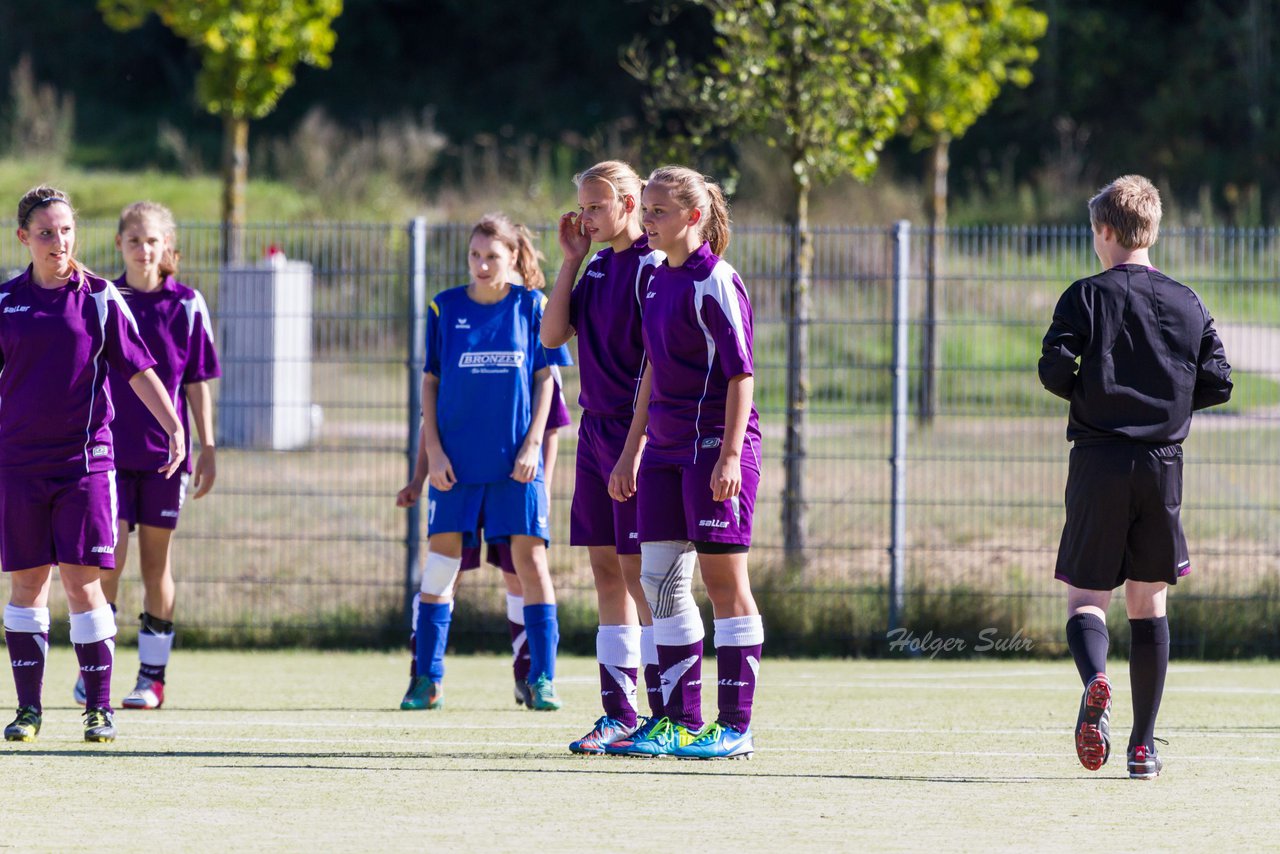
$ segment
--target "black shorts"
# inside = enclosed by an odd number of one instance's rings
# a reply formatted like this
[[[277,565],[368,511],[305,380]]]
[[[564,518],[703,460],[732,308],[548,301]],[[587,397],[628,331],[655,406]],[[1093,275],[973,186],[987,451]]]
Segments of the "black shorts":
[[[1065,498],[1066,518],[1059,549],[1055,577],[1075,587],[1093,590],[1113,590],[1128,580],[1176,584],[1178,578],[1190,572],[1190,561],[1180,518],[1183,458],[1181,445],[1156,446],[1134,443],[1076,446],[1071,450]]]

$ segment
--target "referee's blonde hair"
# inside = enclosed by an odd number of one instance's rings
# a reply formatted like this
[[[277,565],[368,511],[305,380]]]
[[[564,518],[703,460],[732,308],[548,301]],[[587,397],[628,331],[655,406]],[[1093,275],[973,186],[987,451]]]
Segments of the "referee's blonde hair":
[[[1117,242],[1127,249],[1139,249],[1151,247],[1157,241],[1162,212],[1162,206],[1158,190],[1150,180],[1140,175],[1125,175],[1116,179],[1101,189],[1088,203],[1091,225],[1095,230],[1104,225],[1111,229]]]

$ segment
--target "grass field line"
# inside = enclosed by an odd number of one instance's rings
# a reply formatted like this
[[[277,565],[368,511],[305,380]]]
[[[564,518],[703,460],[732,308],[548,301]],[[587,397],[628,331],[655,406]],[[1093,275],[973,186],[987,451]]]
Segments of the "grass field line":
[[[913,727],[873,727],[799,726],[786,728],[788,732],[842,733],[857,734],[899,734],[941,736],[952,735],[1060,735],[1063,731],[1061,727],[992,728],[972,729],[925,729]],[[410,730],[427,732],[460,730],[464,731],[543,730],[576,733],[582,728],[573,723],[515,724],[477,724],[440,721],[428,723],[362,723],[366,729]],[[242,727],[247,724],[275,726],[294,729],[333,728],[334,722],[286,720],[277,720],[266,717],[242,718],[231,720],[179,720],[171,719],[128,720],[129,730],[136,726],[187,727],[193,728]],[[1228,732],[1162,727],[1161,733],[1182,738],[1251,739],[1280,739],[1280,728],[1273,732]]]
[[[951,685],[943,681],[926,683],[868,680],[856,682],[823,682],[822,689],[869,689],[972,691],[973,685]],[[1280,689],[1236,687],[1179,686],[1166,691],[1166,697],[1180,693],[1247,695],[1280,696]],[[1037,691],[1044,692],[1062,692],[1068,690],[1061,685],[1010,685],[983,686],[983,690],[1019,692]],[[813,687],[813,682],[769,682],[769,688],[800,688]]]
[[[403,750],[388,746],[386,739],[318,738],[298,738],[187,736],[160,736],[130,735],[130,741],[202,744],[210,743],[256,745],[345,745],[365,747],[382,747],[387,759],[433,759],[429,753],[406,755]],[[763,755],[824,754],[993,758],[1027,758],[1054,759],[1066,755],[1063,751],[1043,752],[972,750],[929,750],[863,747],[781,747],[766,746],[759,751]],[[416,749],[429,749],[435,747],[464,748],[483,748],[506,747],[548,752],[558,755],[567,755],[565,744],[558,742],[446,740],[425,740],[404,745]],[[1178,755],[1179,762],[1246,762],[1264,764],[1280,764],[1280,756],[1249,756],[1218,754]],[[324,758],[343,759],[342,753],[334,753]],[[298,754],[300,759],[312,758],[305,754]],[[594,757],[584,757],[582,761],[589,761]]]

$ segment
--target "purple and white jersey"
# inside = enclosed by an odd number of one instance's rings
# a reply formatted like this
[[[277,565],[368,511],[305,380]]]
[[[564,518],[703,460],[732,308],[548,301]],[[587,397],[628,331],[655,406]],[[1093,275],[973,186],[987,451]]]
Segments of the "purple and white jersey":
[[[210,316],[202,294],[168,276],[156,291],[144,292],[129,288],[123,276],[114,283],[134,316],[143,341],[156,361],[154,370],[167,392],[186,434],[187,456],[183,464],[183,471],[191,472],[191,432],[187,427],[187,401],[184,385],[220,377],[221,373],[213,339]],[[121,469],[151,471],[158,469],[168,461],[168,436],[128,384],[128,376],[113,369],[109,376],[109,388],[116,414],[113,426],[116,466]]]
[[[645,456],[657,462],[687,465],[698,461],[700,454],[718,454],[725,429],[725,411],[729,379],[753,372],[752,306],[736,270],[712,253],[705,242],[678,269],[661,262],[647,282],[642,327],[644,346],[653,371]],[[757,412],[752,405],[742,451],[742,464],[759,471],[761,446]]]
[[[569,319],[579,338],[580,391],[579,402],[584,411],[603,418],[631,418],[646,357],[641,330],[644,286],[652,272],[665,258],[664,253],[649,248],[647,236],[642,235],[631,247],[617,254],[610,246],[593,255],[571,295]]]
[[[115,468],[110,423],[115,413],[107,389],[108,367],[131,376],[156,364],[141,337],[131,312],[113,283],[77,271],[65,286],[46,290],[33,282],[29,266],[26,272],[0,286],[0,468],[48,477],[81,475]]]

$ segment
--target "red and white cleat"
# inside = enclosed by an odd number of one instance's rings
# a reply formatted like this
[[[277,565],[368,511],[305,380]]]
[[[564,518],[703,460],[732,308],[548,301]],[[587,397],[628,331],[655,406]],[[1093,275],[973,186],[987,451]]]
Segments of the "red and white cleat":
[[[159,709],[164,703],[164,683],[139,675],[135,688],[122,701],[123,707],[131,709]]]

